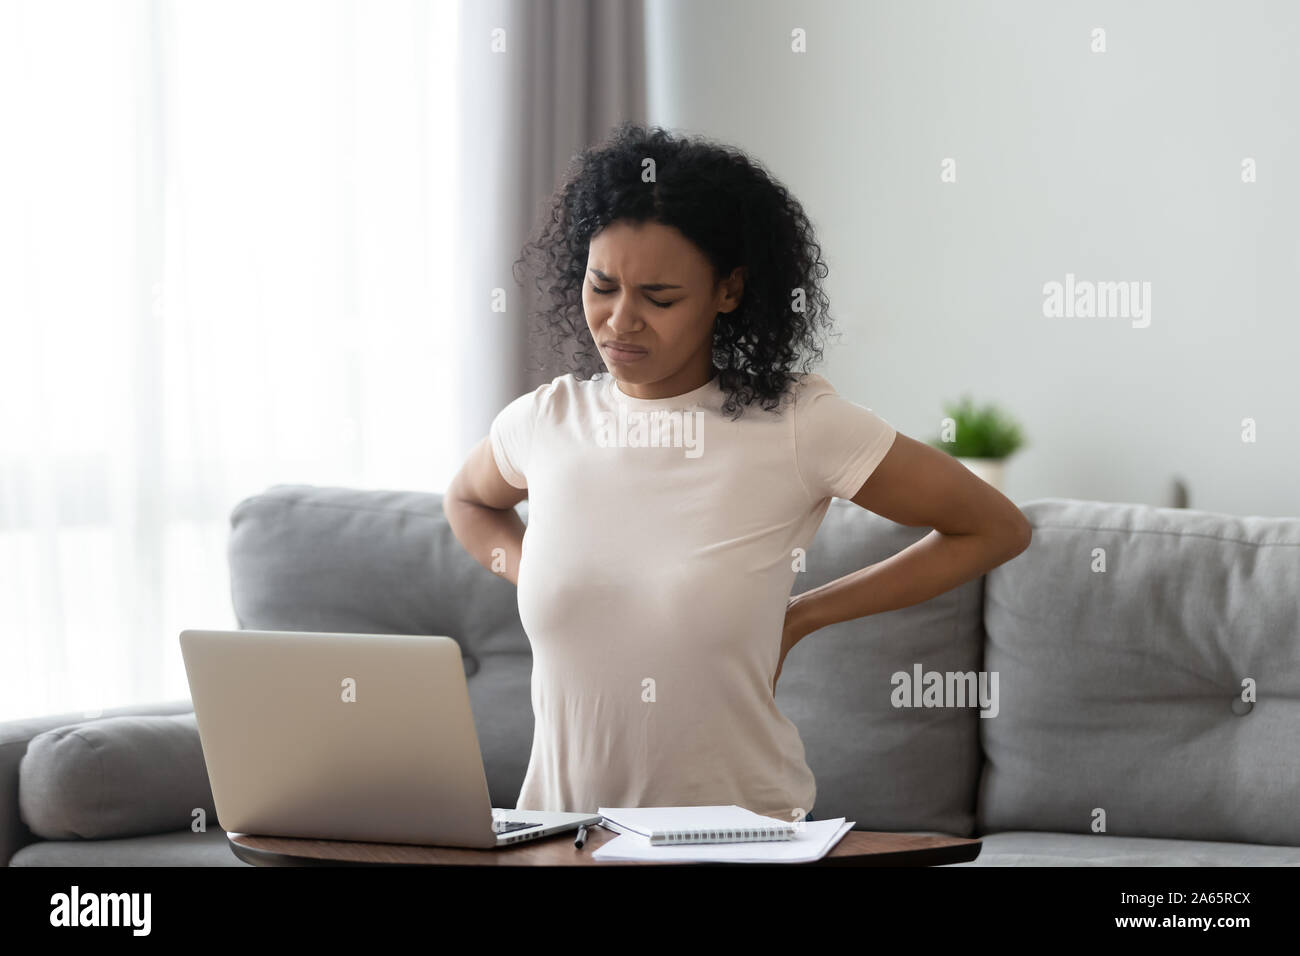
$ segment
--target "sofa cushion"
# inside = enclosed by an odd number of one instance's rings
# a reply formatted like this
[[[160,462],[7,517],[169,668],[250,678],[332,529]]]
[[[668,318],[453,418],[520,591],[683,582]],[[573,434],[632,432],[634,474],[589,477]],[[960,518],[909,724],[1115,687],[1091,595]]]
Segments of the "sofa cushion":
[[[776,702],[799,730],[817,785],[815,816],[820,819],[843,816],[865,830],[928,830],[963,836],[973,835],[974,799],[980,768],[977,707],[895,707],[893,674],[915,672],[976,673],[981,665],[983,645],[982,606],[983,578],[977,578],[920,604],[832,625],[807,635],[787,656],[777,688]],[[899,525],[843,499],[833,499],[807,555],[807,570],[798,575],[793,591],[799,593],[886,559],[929,534],[931,529]]]
[[[18,806],[19,786],[19,768],[30,741],[43,732],[59,728],[85,719],[85,711],[40,716],[0,722],[0,865],[4,865],[18,849],[33,840],[33,834],[22,822]],[[192,712],[192,704],[187,698],[158,704],[118,706],[104,710],[101,717],[178,714]]]
[[[231,851],[225,832],[218,827],[212,827],[202,832],[186,829],[142,836],[88,841],[42,841],[27,845],[13,856],[10,866],[114,867],[155,866],[213,866],[252,867]]]
[[[1206,512],[1064,499],[1040,499],[1021,506],[1035,528],[1029,550],[988,574],[985,596],[986,668],[999,673],[1000,713],[980,725],[986,760],[980,792],[978,832],[1026,830],[1086,833],[1104,810],[1105,834],[1300,846],[1300,733],[1300,519],[1226,516]],[[1243,680],[1256,686],[1257,701],[1242,701]]]
[[[981,836],[981,853],[975,860],[949,866],[1300,866],[1300,849],[1252,844],[1049,832],[1011,831]]]
[[[482,568],[460,545],[442,511],[440,493],[289,485],[277,485],[242,501],[232,511],[229,553],[233,607],[241,629],[369,633],[448,635],[460,643],[467,673],[472,675],[483,652],[529,653],[530,649],[518,617],[514,584]],[[525,500],[516,509],[526,518],[528,504]]]
[[[204,821],[215,823],[215,812],[195,717],[192,713],[168,716],[122,716],[83,721],[42,733],[31,739],[19,768],[19,812],[24,823],[36,835],[49,840],[94,839],[140,835],[191,827],[195,809],[205,810]]]

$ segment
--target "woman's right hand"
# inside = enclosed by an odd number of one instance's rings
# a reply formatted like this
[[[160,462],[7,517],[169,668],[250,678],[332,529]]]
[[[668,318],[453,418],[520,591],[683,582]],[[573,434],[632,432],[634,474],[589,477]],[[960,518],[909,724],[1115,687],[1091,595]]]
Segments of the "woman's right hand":
[[[495,462],[489,439],[485,437],[476,446],[443,495],[443,509],[455,536],[480,565],[517,585],[525,526],[514,506],[527,498],[527,489],[519,489],[505,481]]]

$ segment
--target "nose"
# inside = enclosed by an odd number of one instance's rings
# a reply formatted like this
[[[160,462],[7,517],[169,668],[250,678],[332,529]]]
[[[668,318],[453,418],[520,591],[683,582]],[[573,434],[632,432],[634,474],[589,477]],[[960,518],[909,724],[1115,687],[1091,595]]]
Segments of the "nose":
[[[641,323],[635,318],[634,311],[622,296],[614,306],[607,324],[611,330],[617,333],[634,333],[641,327]]]

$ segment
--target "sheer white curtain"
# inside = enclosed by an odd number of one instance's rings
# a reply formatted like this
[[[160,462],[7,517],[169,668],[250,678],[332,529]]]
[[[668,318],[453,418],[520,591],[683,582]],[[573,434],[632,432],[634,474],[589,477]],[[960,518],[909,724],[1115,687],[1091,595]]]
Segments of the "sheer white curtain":
[[[9,691],[0,699],[0,719],[188,697],[176,636],[185,627],[233,627],[226,550],[230,509],[242,498],[277,483],[441,489],[459,464],[457,367],[450,310],[456,188],[458,3],[440,2],[0,0],[0,668]]]

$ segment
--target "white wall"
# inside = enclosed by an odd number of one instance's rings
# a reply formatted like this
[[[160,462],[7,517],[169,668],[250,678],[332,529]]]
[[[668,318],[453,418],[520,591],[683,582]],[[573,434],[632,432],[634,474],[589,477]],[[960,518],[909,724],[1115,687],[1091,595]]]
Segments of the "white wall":
[[[936,437],[943,402],[966,393],[1001,404],[1021,421],[1031,444],[1010,461],[1006,491],[1015,501],[1058,496],[1169,505],[1175,476],[1189,484],[1191,508],[1241,514],[1300,515],[1300,312],[1295,305],[1300,270],[1300,4],[1285,2],[1044,3],[1040,2],[770,2],[648,0],[651,122],[736,144],[759,159],[792,189],[816,224],[830,270],[827,287],[841,336],[820,369],[845,395],[877,411],[913,438]],[[1150,325],[1140,329],[1128,318],[1045,318],[1042,286],[1069,273],[1081,280],[1151,282]],[[794,28],[807,30],[807,53],[789,51]],[[940,163],[955,158],[958,182],[940,182]],[[1256,159],[1258,182],[1241,182],[1244,157]],[[1089,49],[1097,26],[1106,29],[1106,53]],[[1257,442],[1242,441],[1244,418],[1256,421]]]

